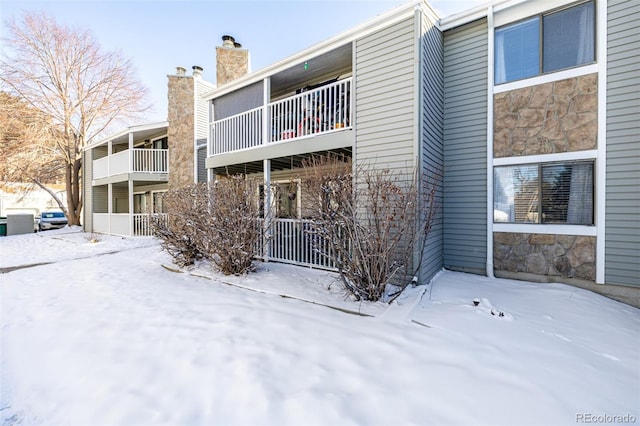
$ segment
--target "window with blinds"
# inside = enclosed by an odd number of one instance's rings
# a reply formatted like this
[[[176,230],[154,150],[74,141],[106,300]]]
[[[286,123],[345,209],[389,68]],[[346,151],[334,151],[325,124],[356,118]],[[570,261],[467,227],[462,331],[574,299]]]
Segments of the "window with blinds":
[[[496,28],[494,40],[494,76],[495,84],[501,84],[595,62],[595,6],[593,1],[587,1],[572,6]]]
[[[494,168],[494,223],[543,223],[593,225],[594,205],[593,161],[585,162],[555,163],[503,166]]]

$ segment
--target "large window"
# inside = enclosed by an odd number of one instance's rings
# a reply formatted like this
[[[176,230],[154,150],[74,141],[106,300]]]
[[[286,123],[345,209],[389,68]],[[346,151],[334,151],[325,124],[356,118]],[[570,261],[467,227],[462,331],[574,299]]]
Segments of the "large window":
[[[594,200],[593,161],[581,162],[504,166],[494,168],[494,222],[503,223],[535,223],[593,225]]]
[[[594,5],[591,1],[568,8],[501,27],[495,30],[495,85],[586,64],[595,61],[595,30]]]

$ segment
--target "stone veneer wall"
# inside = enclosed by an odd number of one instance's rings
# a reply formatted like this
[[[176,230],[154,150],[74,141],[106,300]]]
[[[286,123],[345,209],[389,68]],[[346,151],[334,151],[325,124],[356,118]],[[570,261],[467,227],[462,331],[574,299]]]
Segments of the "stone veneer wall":
[[[523,272],[538,275],[566,277],[595,281],[595,254],[596,238],[589,236],[580,236],[512,233],[494,232],[494,269],[498,271]]]
[[[597,74],[587,75],[505,92],[494,95],[494,157],[503,157],[544,154],[595,149],[597,145]]]
[[[219,86],[243,76],[248,73],[248,50],[239,48],[234,48],[223,46],[216,46],[216,75],[217,85]]]
[[[168,76],[168,120],[169,174],[169,188],[176,188],[192,184],[194,180],[194,107],[194,80],[192,76]]]

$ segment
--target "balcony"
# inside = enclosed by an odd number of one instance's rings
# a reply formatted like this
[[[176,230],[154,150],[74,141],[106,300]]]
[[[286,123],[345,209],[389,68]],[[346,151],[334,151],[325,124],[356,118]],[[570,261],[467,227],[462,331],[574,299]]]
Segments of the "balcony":
[[[92,179],[98,179],[107,178],[119,175],[134,173],[141,173],[151,175],[166,175],[168,172],[168,149],[136,149],[130,150],[128,149],[105,157],[93,160],[93,169]]]
[[[224,119],[213,122],[211,126],[210,155],[215,155],[253,148],[269,144],[313,137],[319,135],[351,129],[351,95],[352,77],[336,82],[312,89]]]

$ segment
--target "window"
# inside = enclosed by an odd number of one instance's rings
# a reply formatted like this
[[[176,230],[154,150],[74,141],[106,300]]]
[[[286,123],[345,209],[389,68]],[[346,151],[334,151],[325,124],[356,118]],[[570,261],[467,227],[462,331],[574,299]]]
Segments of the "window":
[[[163,198],[166,192],[167,191],[160,191],[158,192],[153,192],[152,195],[153,209],[153,213],[167,213],[165,206],[163,202]]]
[[[163,137],[165,138],[158,139],[153,141],[153,148],[156,149],[168,149],[168,137]]]
[[[537,17],[529,20],[507,26],[496,30],[495,34],[496,52],[495,62],[496,76],[496,84],[536,76],[539,72],[539,60],[538,56],[539,48],[539,21]]]
[[[594,5],[592,1],[565,9],[504,26],[495,30],[495,84],[499,84],[535,76],[541,74],[560,70],[589,63],[595,61],[595,32]]]
[[[593,225],[593,205],[594,195],[593,170],[594,162],[582,162],[503,166],[494,168],[494,222],[503,223],[537,223],[560,224]]]

